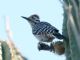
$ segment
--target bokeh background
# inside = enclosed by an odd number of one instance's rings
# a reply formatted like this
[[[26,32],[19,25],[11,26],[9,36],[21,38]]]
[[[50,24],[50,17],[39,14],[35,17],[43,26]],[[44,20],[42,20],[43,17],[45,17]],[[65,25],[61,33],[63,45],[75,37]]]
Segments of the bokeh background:
[[[29,59],[27,60],[65,60],[65,56],[63,55],[60,56],[54,53],[46,51],[41,51],[39,52],[37,48],[37,46],[38,40],[32,35],[31,28],[29,24],[26,20],[22,19],[21,16],[25,16],[27,17],[33,14],[36,14],[40,16],[40,20],[43,21],[49,22],[50,23],[61,31],[59,32],[62,33],[63,16],[63,12],[62,5],[59,1],[60,0],[0,0],[0,39],[7,40],[8,38],[6,32],[6,17],[7,15],[10,19],[10,25],[13,36],[12,35],[13,42],[14,42],[16,46],[22,54],[23,55]],[[57,40],[59,39],[54,39]]]

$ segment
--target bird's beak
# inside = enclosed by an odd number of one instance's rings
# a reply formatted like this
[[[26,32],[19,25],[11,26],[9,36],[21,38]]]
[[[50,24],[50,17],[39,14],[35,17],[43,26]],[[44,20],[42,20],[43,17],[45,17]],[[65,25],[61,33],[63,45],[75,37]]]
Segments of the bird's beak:
[[[21,17],[27,20],[31,20],[29,18],[22,16]]]

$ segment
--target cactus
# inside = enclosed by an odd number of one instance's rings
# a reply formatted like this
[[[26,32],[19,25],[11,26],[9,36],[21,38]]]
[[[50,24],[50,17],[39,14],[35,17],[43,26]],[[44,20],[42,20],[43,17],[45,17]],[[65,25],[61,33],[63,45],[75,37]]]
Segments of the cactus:
[[[5,60],[11,60],[10,48],[9,47],[5,41],[3,41],[1,42],[2,50],[2,59]]]
[[[64,39],[65,50],[66,60],[79,60],[80,58],[80,19],[79,21],[80,17],[80,4],[79,6],[80,2],[79,0],[63,0],[63,4],[64,14],[63,27],[63,35],[66,36],[67,39]]]
[[[10,40],[4,41],[3,40],[0,40],[0,60],[28,60],[26,57],[22,56],[22,54],[17,49],[14,45],[12,46],[12,45],[10,46],[10,43],[13,44],[13,42],[11,42]],[[8,43],[10,41],[10,43]],[[12,51],[11,51],[12,50]]]

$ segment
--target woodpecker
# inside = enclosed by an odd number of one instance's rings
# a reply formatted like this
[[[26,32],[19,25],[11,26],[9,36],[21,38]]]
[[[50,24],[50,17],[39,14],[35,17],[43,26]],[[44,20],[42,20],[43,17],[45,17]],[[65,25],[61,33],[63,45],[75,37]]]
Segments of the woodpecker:
[[[34,14],[28,17],[20,16],[23,18],[27,20],[30,24],[32,28],[32,32],[35,37],[40,41],[38,42],[52,42],[54,38],[55,39],[56,38],[60,39],[64,39],[64,36],[60,34],[58,29],[51,25],[50,23],[46,22],[42,22],[41,23],[40,18],[37,14]]]
[[[50,44],[50,46],[47,44],[40,42],[38,44],[38,50],[41,51],[39,50],[51,51],[51,52],[55,50],[54,49],[53,44]]]
[[[48,51],[55,53],[59,55],[61,55],[65,53],[65,47],[63,41],[58,41],[54,43],[53,41],[50,45],[40,42],[39,44],[38,42],[38,50],[41,51],[41,50]]]

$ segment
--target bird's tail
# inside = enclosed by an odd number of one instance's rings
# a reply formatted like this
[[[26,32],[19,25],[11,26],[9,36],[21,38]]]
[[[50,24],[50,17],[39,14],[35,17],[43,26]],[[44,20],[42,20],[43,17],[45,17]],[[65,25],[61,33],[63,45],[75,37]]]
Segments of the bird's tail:
[[[65,39],[65,37],[59,33],[54,33],[56,34],[53,34],[56,38],[61,39]]]

